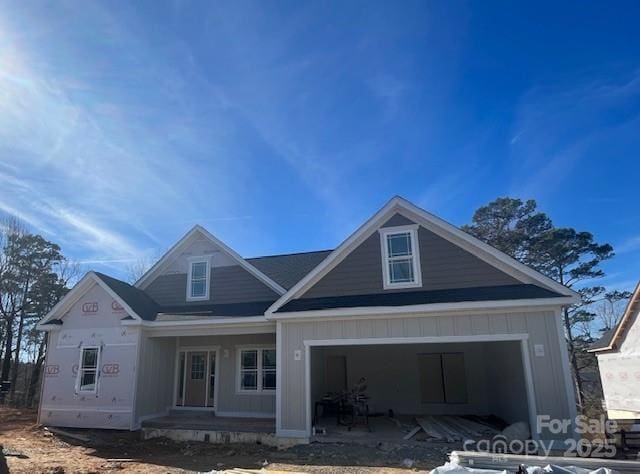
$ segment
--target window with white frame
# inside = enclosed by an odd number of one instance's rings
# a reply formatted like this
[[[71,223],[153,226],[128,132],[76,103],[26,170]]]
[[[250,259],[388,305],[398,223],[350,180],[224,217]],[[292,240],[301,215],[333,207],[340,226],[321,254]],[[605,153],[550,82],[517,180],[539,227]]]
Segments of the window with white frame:
[[[81,350],[80,366],[78,372],[78,386],[80,392],[96,392],[97,388],[99,355],[99,347],[83,347]]]
[[[243,348],[238,350],[239,366],[239,384],[238,388],[240,392],[254,393],[275,391],[276,387],[276,350],[273,348]]]
[[[189,261],[189,266],[187,290],[187,301],[198,300],[204,300],[209,298],[209,292],[210,266],[208,258],[194,258]]]
[[[417,287],[422,285],[419,252],[417,234],[417,226],[402,226],[404,227],[387,228],[380,230],[383,267],[383,288],[388,289]]]

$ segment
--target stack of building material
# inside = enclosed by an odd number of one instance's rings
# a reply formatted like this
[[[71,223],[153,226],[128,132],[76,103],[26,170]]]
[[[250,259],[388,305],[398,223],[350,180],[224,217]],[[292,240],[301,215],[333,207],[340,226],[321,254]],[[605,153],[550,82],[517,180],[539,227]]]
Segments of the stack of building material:
[[[427,435],[433,438],[449,442],[458,442],[473,439],[490,438],[497,434],[497,430],[489,426],[458,416],[426,416],[416,419],[419,426]],[[414,434],[420,430],[410,432]]]

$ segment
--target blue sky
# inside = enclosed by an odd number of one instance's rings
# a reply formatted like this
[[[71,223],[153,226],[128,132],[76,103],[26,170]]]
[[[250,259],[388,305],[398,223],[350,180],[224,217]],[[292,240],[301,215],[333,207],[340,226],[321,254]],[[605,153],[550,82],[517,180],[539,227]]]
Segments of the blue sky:
[[[606,286],[630,289],[640,276],[640,214],[637,195],[640,170],[640,44],[638,2],[353,2],[16,2],[0,2],[0,213],[18,215],[34,230],[59,243],[66,255],[94,268],[121,277],[129,262],[159,255],[197,222],[246,256],[332,248],[396,193],[458,225],[468,222],[475,208],[501,195],[536,199],[556,224],[593,232],[598,241],[612,243],[619,254],[607,266]]]

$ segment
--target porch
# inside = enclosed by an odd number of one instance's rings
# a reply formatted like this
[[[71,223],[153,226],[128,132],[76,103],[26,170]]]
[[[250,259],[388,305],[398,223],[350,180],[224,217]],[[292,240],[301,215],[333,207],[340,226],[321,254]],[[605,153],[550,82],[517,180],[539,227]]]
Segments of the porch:
[[[172,410],[168,415],[143,421],[141,428],[143,438],[148,439],[162,437],[171,439],[175,441],[197,441],[221,444],[236,443],[262,444],[270,446],[282,445],[275,437],[275,418],[225,417],[216,416],[212,411],[188,411]]]

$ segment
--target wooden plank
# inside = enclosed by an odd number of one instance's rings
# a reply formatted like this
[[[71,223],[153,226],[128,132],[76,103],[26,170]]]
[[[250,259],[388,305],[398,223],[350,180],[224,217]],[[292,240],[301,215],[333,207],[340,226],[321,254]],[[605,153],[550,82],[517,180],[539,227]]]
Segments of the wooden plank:
[[[545,466],[549,464],[564,467],[571,466],[575,466],[591,470],[595,470],[601,467],[606,467],[621,473],[636,473],[640,472],[640,462],[612,459],[570,457],[542,456],[512,455],[493,453],[486,453],[467,451],[453,451],[449,456],[452,462],[461,466],[473,466],[474,468],[483,469],[517,470],[519,466],[523,464],[529,466]]]
[[[416,434],[423,429],[421,426],[417,426],[408,433],[403,437],[403,440],[408,440],[412,438]]]
[[[461,434],[466,438],[480,438],[481,434],[469,428],[463,424],[460,417],[454,416],[444,416],[448,423],[456,427]]]
[[[439,429],[446,433],[446,437],[447,441],[451,442],[458,441],[462,441],[463,437],[458,430],[456,430],[453,426],[449,426],[445,420],[441,417],[437,416],[430,416],[431,422],[435,424]]]
[[[445,439],[447,438],[446,434],[441,431],[429,420],[425,418],[419,418],[415,420],[425,432],[428,435],[434,438],[439,439]]]

